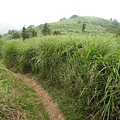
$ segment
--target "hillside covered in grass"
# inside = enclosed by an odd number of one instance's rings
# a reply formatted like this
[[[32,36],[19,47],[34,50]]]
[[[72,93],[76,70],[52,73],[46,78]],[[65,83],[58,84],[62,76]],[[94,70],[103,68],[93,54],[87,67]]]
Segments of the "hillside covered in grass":
[[[28,39],[24,41],[20,40],[14,40],[8,41],[3,43],[1,49],[1,56],[4,60],[4,62],[7,68],[13,68],[17,71],[24,73],[31,73],[36,74],[39,82],[43,84],[43,85],[53,96],[57,101],[66,119],[67,120],[88,120],[92,119],[103,120],[116,120],[120,118],[120,58],[120,39],[112,36],[94,36],[84,35],[72,37],[65,36],[59,35],[61,36],[47,36],[45,37]]]
[[[38,26],[31,25],[26,28],[26,38],[36,37],[36,36],[40,37],[46,35],[79,35],[83,34],[98,35],[98,34],[101,35],[108,36],[106,35],[117,34],[119,37],[120,35],[120,23],[115,19],[111,19],[109,20],[101,18],[86,16],[80,16],[74,15],[67,19],[66,18],[62,18],[58,21],[53,23],[47,23],[49,29],[47,29],[46,30],[47,33],[45,34],[43,34],[43,30],[45,26],[45,24],[41,24]],[[22,27],[21,30],[18,31],[14,30],[9,30],[8,33],[7,33],[2,36],[0,36],[0,39],[6,40],[6,39],[10,40],[11,39],[19,39],[23,38]],[[85,25],[84,30],[84,32],[82,32],[83,29],[83,25]],[[48,31],[49,30],[49,33]]]
[[[114,33],[115,31],[120,29],[120,24],[117,20],[113,19],[115,20],[110,19],[112,20],[108,20],[101,18],[86,16],[85,18],[84,16],[82,17],[75,15],[72,16],[68,19],[64,18],[59,20],[58,22],[50,23],[49,24],[50,27],[53,33],[55,31],[59,31],[62,33],[60,34],[65,34],[69,35],[78,34],[78,36],[81,32],[82,34],[82,27],[84,22],[86,25],[86,31],[87,33],[96,34],[104,34],[104,35],[108,33]],[[39,32],[43,29],[43,25],[38,26],[37,28]]]

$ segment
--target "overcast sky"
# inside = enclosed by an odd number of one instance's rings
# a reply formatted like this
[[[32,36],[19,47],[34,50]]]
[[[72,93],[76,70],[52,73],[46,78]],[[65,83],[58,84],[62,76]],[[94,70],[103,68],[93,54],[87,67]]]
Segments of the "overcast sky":
[[[46,22],[50,23],[51,22],[59,21],[59,19],[64,17],[68,18],[72,16],[72,15],[87,16],[94,16],[109,19],[111,18],[116,19],[119,21],[120,21],[120,0],[0,0],[0,23],[2,22],[7,23],[11,25],[20,29],[25,25],[25,26],[34,25],[38,25],[43,24]]]

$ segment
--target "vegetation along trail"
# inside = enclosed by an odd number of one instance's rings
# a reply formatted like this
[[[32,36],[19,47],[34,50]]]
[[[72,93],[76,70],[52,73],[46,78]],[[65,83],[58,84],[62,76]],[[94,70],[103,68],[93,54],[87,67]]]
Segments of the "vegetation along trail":
[[[57,102],[54,102],[52,98],[49,94],[49,93],[44,90],[41,85],[37,84],[37,83],[34,79],[30,79],[26,77],[27,76],[20,73],[14,73],[14,76],[21,79],[23,82],[34,89],[40,98],[46,110],[50,115],[50,120],[64,120],[64,118],[61,112],[58,107]]]

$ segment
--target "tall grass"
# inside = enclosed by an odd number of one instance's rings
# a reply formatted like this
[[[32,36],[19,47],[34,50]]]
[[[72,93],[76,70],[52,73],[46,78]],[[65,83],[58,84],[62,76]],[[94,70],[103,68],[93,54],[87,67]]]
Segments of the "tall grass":
[[[2,47],[3,43],[1,39],[0,42],[0,57],[1,59],[2,51]]]
[[[111,37],[95,36],[89,36],[83,35],[83,36],[71,38],[71,37],[60,36],[52,37],[44,37],[40,39],[37,38],[28,40],[24,42],[20,41],[11,41],[5,44],[3,48],[3,54],[6,66],[10,67],[14,67],[21,72],[32,72],[37,74],[40,79],[47,81],[47,84],[56,88],[60,90],[64,90],[66,95],[73,98],[72,107],[73,105],[73,112],[72,114],[77,117],[71,118],[71,120],[85,119],[110,120],[116,119],[116,120],[120,118],[120,109],[119,111],[120,103],[120,46],[119,42]],[[67,120],[69,118],[67,114],[65,114]]]

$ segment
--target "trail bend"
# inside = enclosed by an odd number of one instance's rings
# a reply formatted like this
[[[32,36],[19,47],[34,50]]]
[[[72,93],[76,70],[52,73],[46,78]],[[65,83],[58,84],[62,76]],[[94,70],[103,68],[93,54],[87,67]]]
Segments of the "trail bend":
[[[13,73],[14,76],[21,79],[22,81],[22,82],[31,87],[35,90],[38,96],[42,102],[42,103],[45,108],[45,109],[49,114],[50,120],[65,120],[65,119],[60,110],[58,107],[58,106],[57,102],[53,101],[52,97],[51,96],[48,92],[44,90],[42,86],[34,80],[34,78],[31,79],[26,76],[26,75],[19,73]]]

